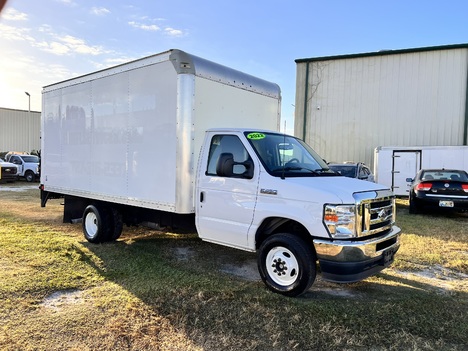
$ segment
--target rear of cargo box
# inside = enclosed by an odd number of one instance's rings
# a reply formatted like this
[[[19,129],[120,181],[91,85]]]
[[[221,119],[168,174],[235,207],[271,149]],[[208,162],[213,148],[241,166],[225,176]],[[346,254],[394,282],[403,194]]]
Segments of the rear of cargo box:
[[[173,50],[129,63],[45,87],[43,91],[41,181],[45,191],[177,213],[194,213],[193,196],[198,155],[206,129],[220,127],[249,127],[275,130],[279,128],[280,92],[276,85],[177,50]]]

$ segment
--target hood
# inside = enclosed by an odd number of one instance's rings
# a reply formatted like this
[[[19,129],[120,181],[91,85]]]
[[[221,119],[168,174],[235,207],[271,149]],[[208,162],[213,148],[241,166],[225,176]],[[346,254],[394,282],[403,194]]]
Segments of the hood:
[[[15,167],[16,169],[16,165],[12,163],[3,161],[0,161],[0,165],[3,167]]]
[[[353,193],[372,192],[380,190],[390,190],[386,186],[366,181],[346,177],[336,176],[327,177],[291,177],[283,179],[275,178],[280,182],[282,191],[278,191],[278,195],[287,198],[294,198],[295,200],[310,201],[320,201],[326,203],[355,203]]]

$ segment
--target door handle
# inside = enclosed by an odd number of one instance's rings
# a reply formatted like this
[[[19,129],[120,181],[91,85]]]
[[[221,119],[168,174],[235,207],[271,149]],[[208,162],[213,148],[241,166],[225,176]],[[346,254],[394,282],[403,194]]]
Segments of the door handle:
[[[204,192],[200,192],[200,202],[204,202]]]

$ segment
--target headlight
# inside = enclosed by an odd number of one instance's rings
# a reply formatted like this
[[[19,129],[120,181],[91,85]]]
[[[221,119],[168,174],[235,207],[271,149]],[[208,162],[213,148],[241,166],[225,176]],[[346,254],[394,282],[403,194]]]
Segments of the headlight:
[[[355,222],[356,222],[355,205],[326,205],[324,209],[324,222],[331,236],[335,239],[345,239],[352,238],[356,237]]]

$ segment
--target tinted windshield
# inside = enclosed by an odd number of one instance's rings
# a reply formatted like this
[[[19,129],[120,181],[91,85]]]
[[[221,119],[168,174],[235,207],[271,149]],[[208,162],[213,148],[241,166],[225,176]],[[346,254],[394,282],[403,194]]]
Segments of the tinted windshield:
[[[244,132],[247,138],[257,154],[267,171],[272,175],[280,177],[284,175],[285,177],[298,176],[324,176],[337,175],[333,171],[329,170],[325,162],[306,144],[300,140],[293,137],[281,134],[256,132]]]

